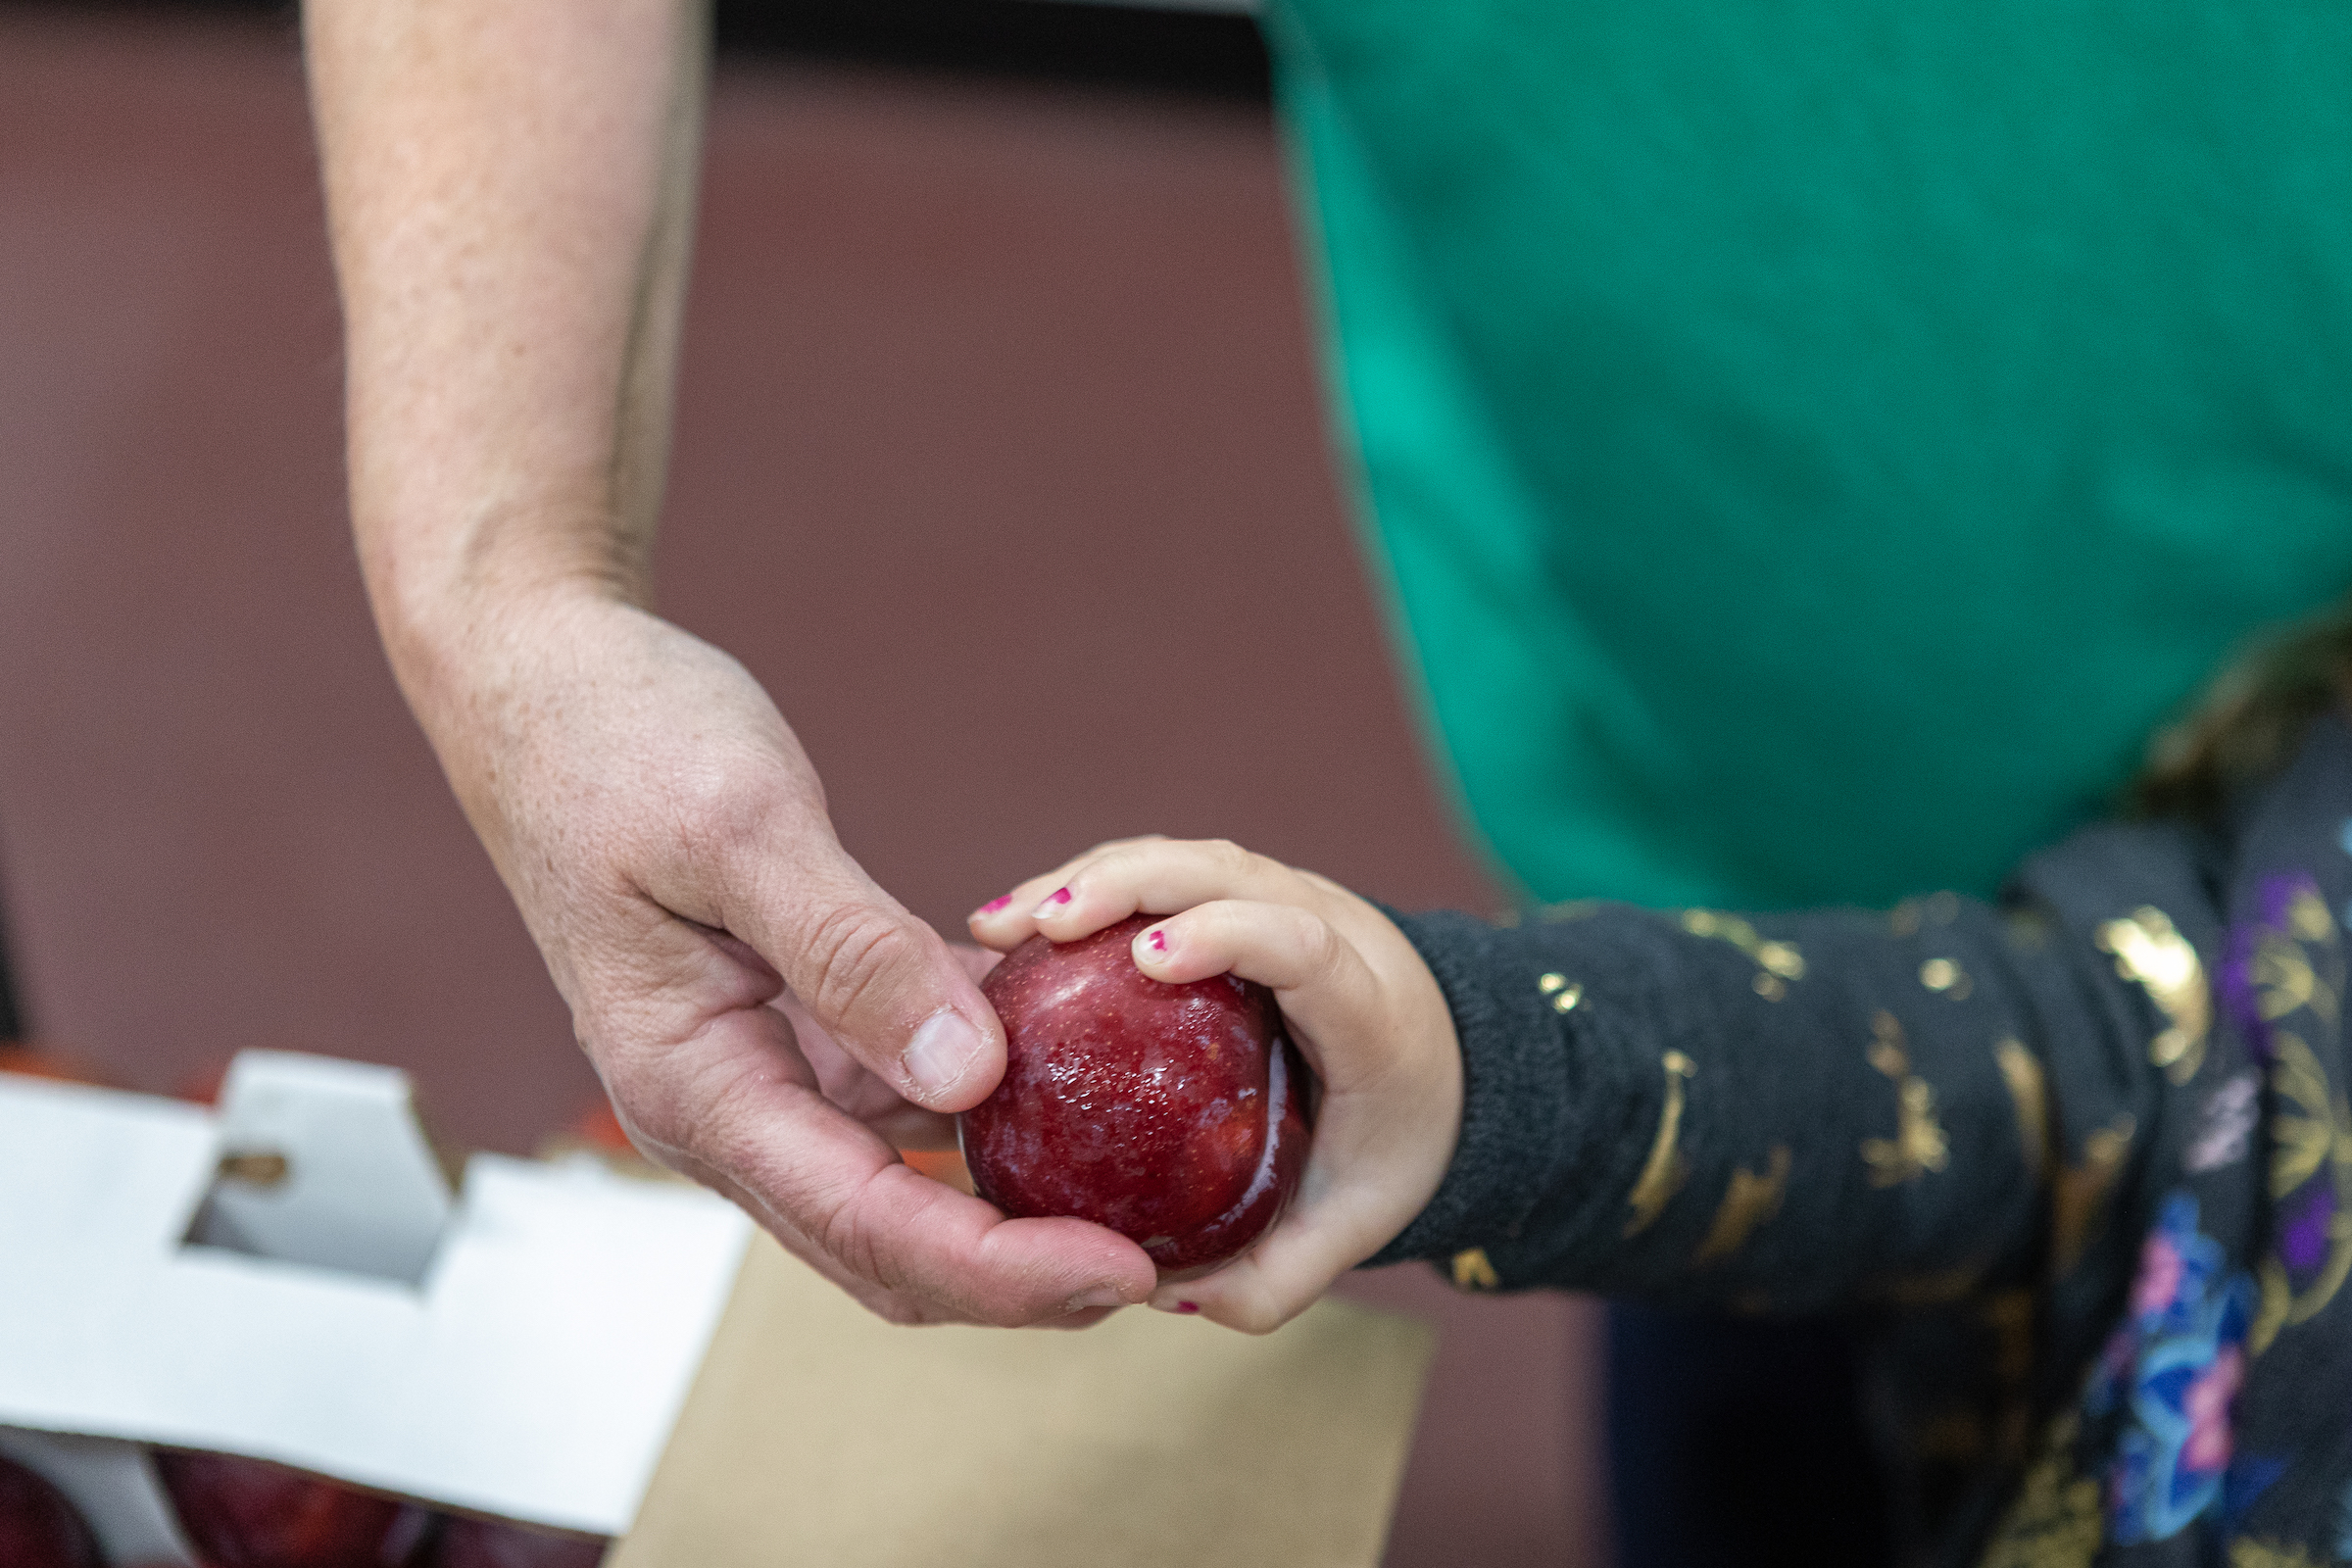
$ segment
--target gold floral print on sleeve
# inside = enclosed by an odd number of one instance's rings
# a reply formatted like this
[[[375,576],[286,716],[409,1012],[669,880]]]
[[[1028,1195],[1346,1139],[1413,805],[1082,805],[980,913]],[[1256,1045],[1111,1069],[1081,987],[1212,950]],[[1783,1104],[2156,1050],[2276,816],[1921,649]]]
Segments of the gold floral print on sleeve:
[[[2283,929],[2267,925],[2260,929],[2247,974],[2263,1023],[2275,1022],[2308,1006],[2330,1031],[2339,1025],[2343,960],[2340,948],[2329,940],[2334,932],[2333,919],[2317,894],[2307,887],[2297,891],[2286,906]],[[2324,946],[2330,972],[2324,977],[2314,966],[2304,945]]]
[[[2272,1132],[2271,1197],[2275,1200],[2286,1198],[2319,1171],[2331,1152],[2340,1150],[2343,1140],[2344,1099],[2331,1093],[2325,1067],[2312,1048],[2294,1033],[2280,1029],[2271,1036],[2275,1058],[2270,1081],[2278,1102]]]
[[[1933,1088],[1911,1072],[1902,1027],[1890,1012],[1880,1010],[1873,1019],[1874,1040],[1866,1054],[1871,1065],[1896,1085],[1897,1133],[1893,1139],[1864,1139],[1859,1149],[1874,1187],[1888,1188],[1945,1169],[1949,1158],[1948,1140],[1936,1116]]]
[[[1450,1260],[1450,1276],[1455,1289],[1467,1292],[1492,1292],[1500,1288],[1499,1276],[1483,1248],[1473,1248],[1454,1253]]]
[[[2124,1113],[2107,1127],[2092,1131],[2084,1140],[2081,1164],[2062,1164],[2052,1180],[2052,1275],[2067,1274],[2079,1263],[2113,1190],[2136,1130],[2135,1118]]]
[[[1689,1164],[1679,1151],[1679,1135],[1685,1107],[1685,1082],[1696,1073],[1693,1062],[1680,1051],[1667,1051],[1660,1060],[1665,1074],[1665,1098],[1655,1138],[1645,1164],[1627,1201],[1632,1211],[1621,1234],[1630,1240],[1652,1224],[1689,1178]]]
[[[1699,1270],[1735,1255],[1757,1228],[1776,1216],[1785,1197],[1793,1155],[1787,1145],[1774,1145],[1768,1154],[1764,1174],[1758,1175],[1743,1167],[1735,1167],[1707,1236],[1691,1259],[1691,1266]]]
[[[2089,1568],[2104,1542],[2104,1520],[2098,1482],[2079,1474],[2073,1453],[2079,1425],[2071,1411],[2056,1420],[2044,1438],[2040,1457],[2033,1464],[1980,1561],[1980,1568]]]
[[[2013,1101],[2019,1129],[2021,1151],[2030,1178],[2038,1182],[2048,1165],[2050,1133],[2046,1080],[2042,1065],[2022,1043],[2013,1038],[2003,1038],[1993,1048],[1996,1060]]]
[[[1923,962],[1919,971],[1920,982],[1927,989],[1955,1002],[1965,1000],[1973,991],[1973,980],[1957,960],[1945,957],[1934,957]]]
[[[2113,956],[2118,974],[2140,985],[2169,1023],[2149,1044],[2149,1059],[2177,1085],[2188,1083],[2203,1061],[2213,1007],[2206,976],[2195,948],[2180,933],[2164,910],[2144,905],[2126,917],[2100,923],[2093,936],[2098,948]]]
[[[1792,943],[1762,938],[1748,920],[1710,909],[1693,908],[1683,911],[1678,919],[1683,929],[1694,936],[1723,941],[1744,954],[1758,967],[1751,988],[1768,1001],[1781,1001],[1788,993],[1788,983],[1803,979],[1806,965],[1800,950]]]
[[[2333,1300],[2352,1269],[2352,1108],[2341,1092],[2331,1090],[2325,1067],[2312,1048],[2296,1034],[2279,1029],[2271,1036],[2275,1055],[2270,1080],[2276,1105],[2272,1130],[2271,1195],[2287,1217],[2279,1243],[2259,1267],[2261,1301],[2247,1337],[2252,1354],[2265,1354],[2281,1329],[2311,1321]],[[2326,1171],[2329,1183],[2299,1202],[2286,1201]]]
[[[2321,1568],[2337,1560],[2333,1552],[2315,1557],[2308,1547],[2291,1544],[2239,1537],[2230,1543],[2230,1568]]]

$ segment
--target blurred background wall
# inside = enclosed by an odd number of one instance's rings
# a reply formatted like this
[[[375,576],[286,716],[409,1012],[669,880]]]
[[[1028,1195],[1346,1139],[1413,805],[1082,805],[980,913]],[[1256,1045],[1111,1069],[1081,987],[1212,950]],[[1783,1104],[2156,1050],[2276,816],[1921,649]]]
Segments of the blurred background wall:
[[[1457,840],[1419,751],[1330,462],[1261,51],[1247,19],[1002,0],[725,8],[660,587],[665,612],[739,656],[775,693],[824,773],[844,840],[885,886],[948,930],[974,905],[1089,842],[1133,831],[1226,835],[1399,904],[1487,906],[1494,894]],[[406,1066],[453,1144],[524,1151],[597,1096],[536,956],[399,700],[372,637],[344,522],[336,311],[291,18],[259,7],[67,8],[0,4],[0,886],[26,1031],[134,1088],[172,1091],[249,1045],[313,1050]],[[1351,1292],[1438,1318],[1444,1347],[1396,1528],[1392,1564],[1599,1562],[1589,1308],[1565,1299],[1463,1300],[1417,1268],[1350,1282]]]

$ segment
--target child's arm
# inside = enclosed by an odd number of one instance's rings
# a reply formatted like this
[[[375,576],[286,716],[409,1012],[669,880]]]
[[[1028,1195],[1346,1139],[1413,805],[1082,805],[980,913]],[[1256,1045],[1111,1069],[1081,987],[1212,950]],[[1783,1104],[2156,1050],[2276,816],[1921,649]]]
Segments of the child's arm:
[[[1188,979],[1228,967],[1272,985],[1331,1096],[1298,1211],[1242,1264],[1180,1292],[1220,1319],[1258,1327],[1300,1309],[1341,1269],[1369,1256],[1451,1258],[1464,1284],[1571,1286],[1683,1301],[1797,1310],[1930,1298],[2081,1254],[2157,1124],[2166,1063],[2150,1054],[2202,1049],[2205,991],[2193,942],[2213,937],[2211,902],[2182,844],[2154,829],[2086,834],[2028,869],[2036,899],[2008,911],[1944,895],[1888,913],[1840,911],[1752,917],[1606,906],[1561,908],[1508,929],[1450,913],[1389,919],[1332,884],[1225,848],[1156,842],[1110,847],[1032,885],[974,930],[998,947],[1037,929],[1065,940],[1137,910],[1186,910],[1137,943],[1146,972]],[[1034,920],[1022,906],[1068,888]],[[1420,1005],[1441,991],[1441,1022]]]

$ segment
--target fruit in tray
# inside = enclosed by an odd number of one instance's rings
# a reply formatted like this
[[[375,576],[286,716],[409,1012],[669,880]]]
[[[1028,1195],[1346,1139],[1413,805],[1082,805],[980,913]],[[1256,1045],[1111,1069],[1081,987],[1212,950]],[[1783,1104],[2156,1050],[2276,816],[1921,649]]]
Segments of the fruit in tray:
[[[10,1568],[97,1568],[99,1561],[94,1538],[71,1502],[45,1479],[17,1463],[0,1457],[0,1563]]]
[[[549,1534],[510,1524],[466,1519],[451,1519],[442,1531],[431,1560],[434,1568],[597,1568],[607,1549],[608,1542],[586,1538]]]
[[[1152,922],[1139,915],[1067,945],[1033,936],[996,966],[981,985],[1007,1031],[1007,1070],[993,1096],[958,1118],[959,1141],[979,1195],[1015,1217],[1069,1215],[1101,1223],[1137,1241],[1169,1280],[1202,1274],[1245,1251],[1277,1217],[1296,1190],[1308,1144],[1307,1076],[1269,990],[1228,974],[1180,985],[1151,980],[1134,963],[1129,943]]]
[[[158,1450],[156,1466],[188,1540],[212,1568],[406,1568],[416,1556],[433,1517],[428,1511],[263,1461],[217,1453]]]

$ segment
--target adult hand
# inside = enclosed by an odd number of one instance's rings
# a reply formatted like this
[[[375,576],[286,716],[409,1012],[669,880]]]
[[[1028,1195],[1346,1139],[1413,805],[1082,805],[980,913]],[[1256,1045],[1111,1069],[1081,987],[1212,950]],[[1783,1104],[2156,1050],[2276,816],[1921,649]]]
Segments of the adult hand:
[[[1102,845],[980,908],[969,919],[978,940],[1004,951],[1039,931],[1054,941],[1072,941],[1136,913],[1170,916],[1138,933],[1130,946],[1139,969],[1153,979],[1179,984],[1228,972],[1269,987],[1321,1087],[1312,1141],[1298,1196],[1275,1226],[1241,1257],[1203,1279],[1159,1287],[1151,1303],[1163,1309],[1196,1311],[1245,1332],[1268,1333],[1310,1305],[1341,1273],[1373,1254],[1411,1222],[1437,1191],[1458,1141],[1463,1093],[1459,1045],[1443,992],[1409,941],[1378,908],[1338,884],[1228,844],[1144,839]]]
[[[1003,1032],[972,981],[976,967],[877,887],[836,842],[815,773],[765,694],[733,660],[636,607],[591,592],[537,595],[485,622],[452,664],[466,673],[433,706],[433,734],[460,797],[517,903],[630,1136],[649,1156],[719,1191],[875,1310],[898,1321],[1082,1322],[1149,1295],[1155,1275],[1142,1250],[1108,1230],[1067,1219],[1006,1221],[990,1204],[910,1171],[877,1129],[912,1144],[940,1142],[949,1113],[984,1099],[1003,1070]]]
[[[984,1098],[1002,1070],[1001,1030],[959,962],[841,852],[813,770],[767,697],[734,662],[649,612],[651,549],[662,487],[707,69],[707,15],[696,0],[306,0],[305,30],[346,328],[352,512],[370,597],[397,677],[528,922],[623,1121],[650,1155],[716,1188],[875,1309],[900,1320],[1073,1321],[1148,1295],[1154,1273],[1141,1249],[1107,1231],[1069,1220],[1008,1222],[984,1202],[914,1174],[865,1122],[950,1112]],[[805,1041],[778,1005],[789,989],[811,1028]]]

